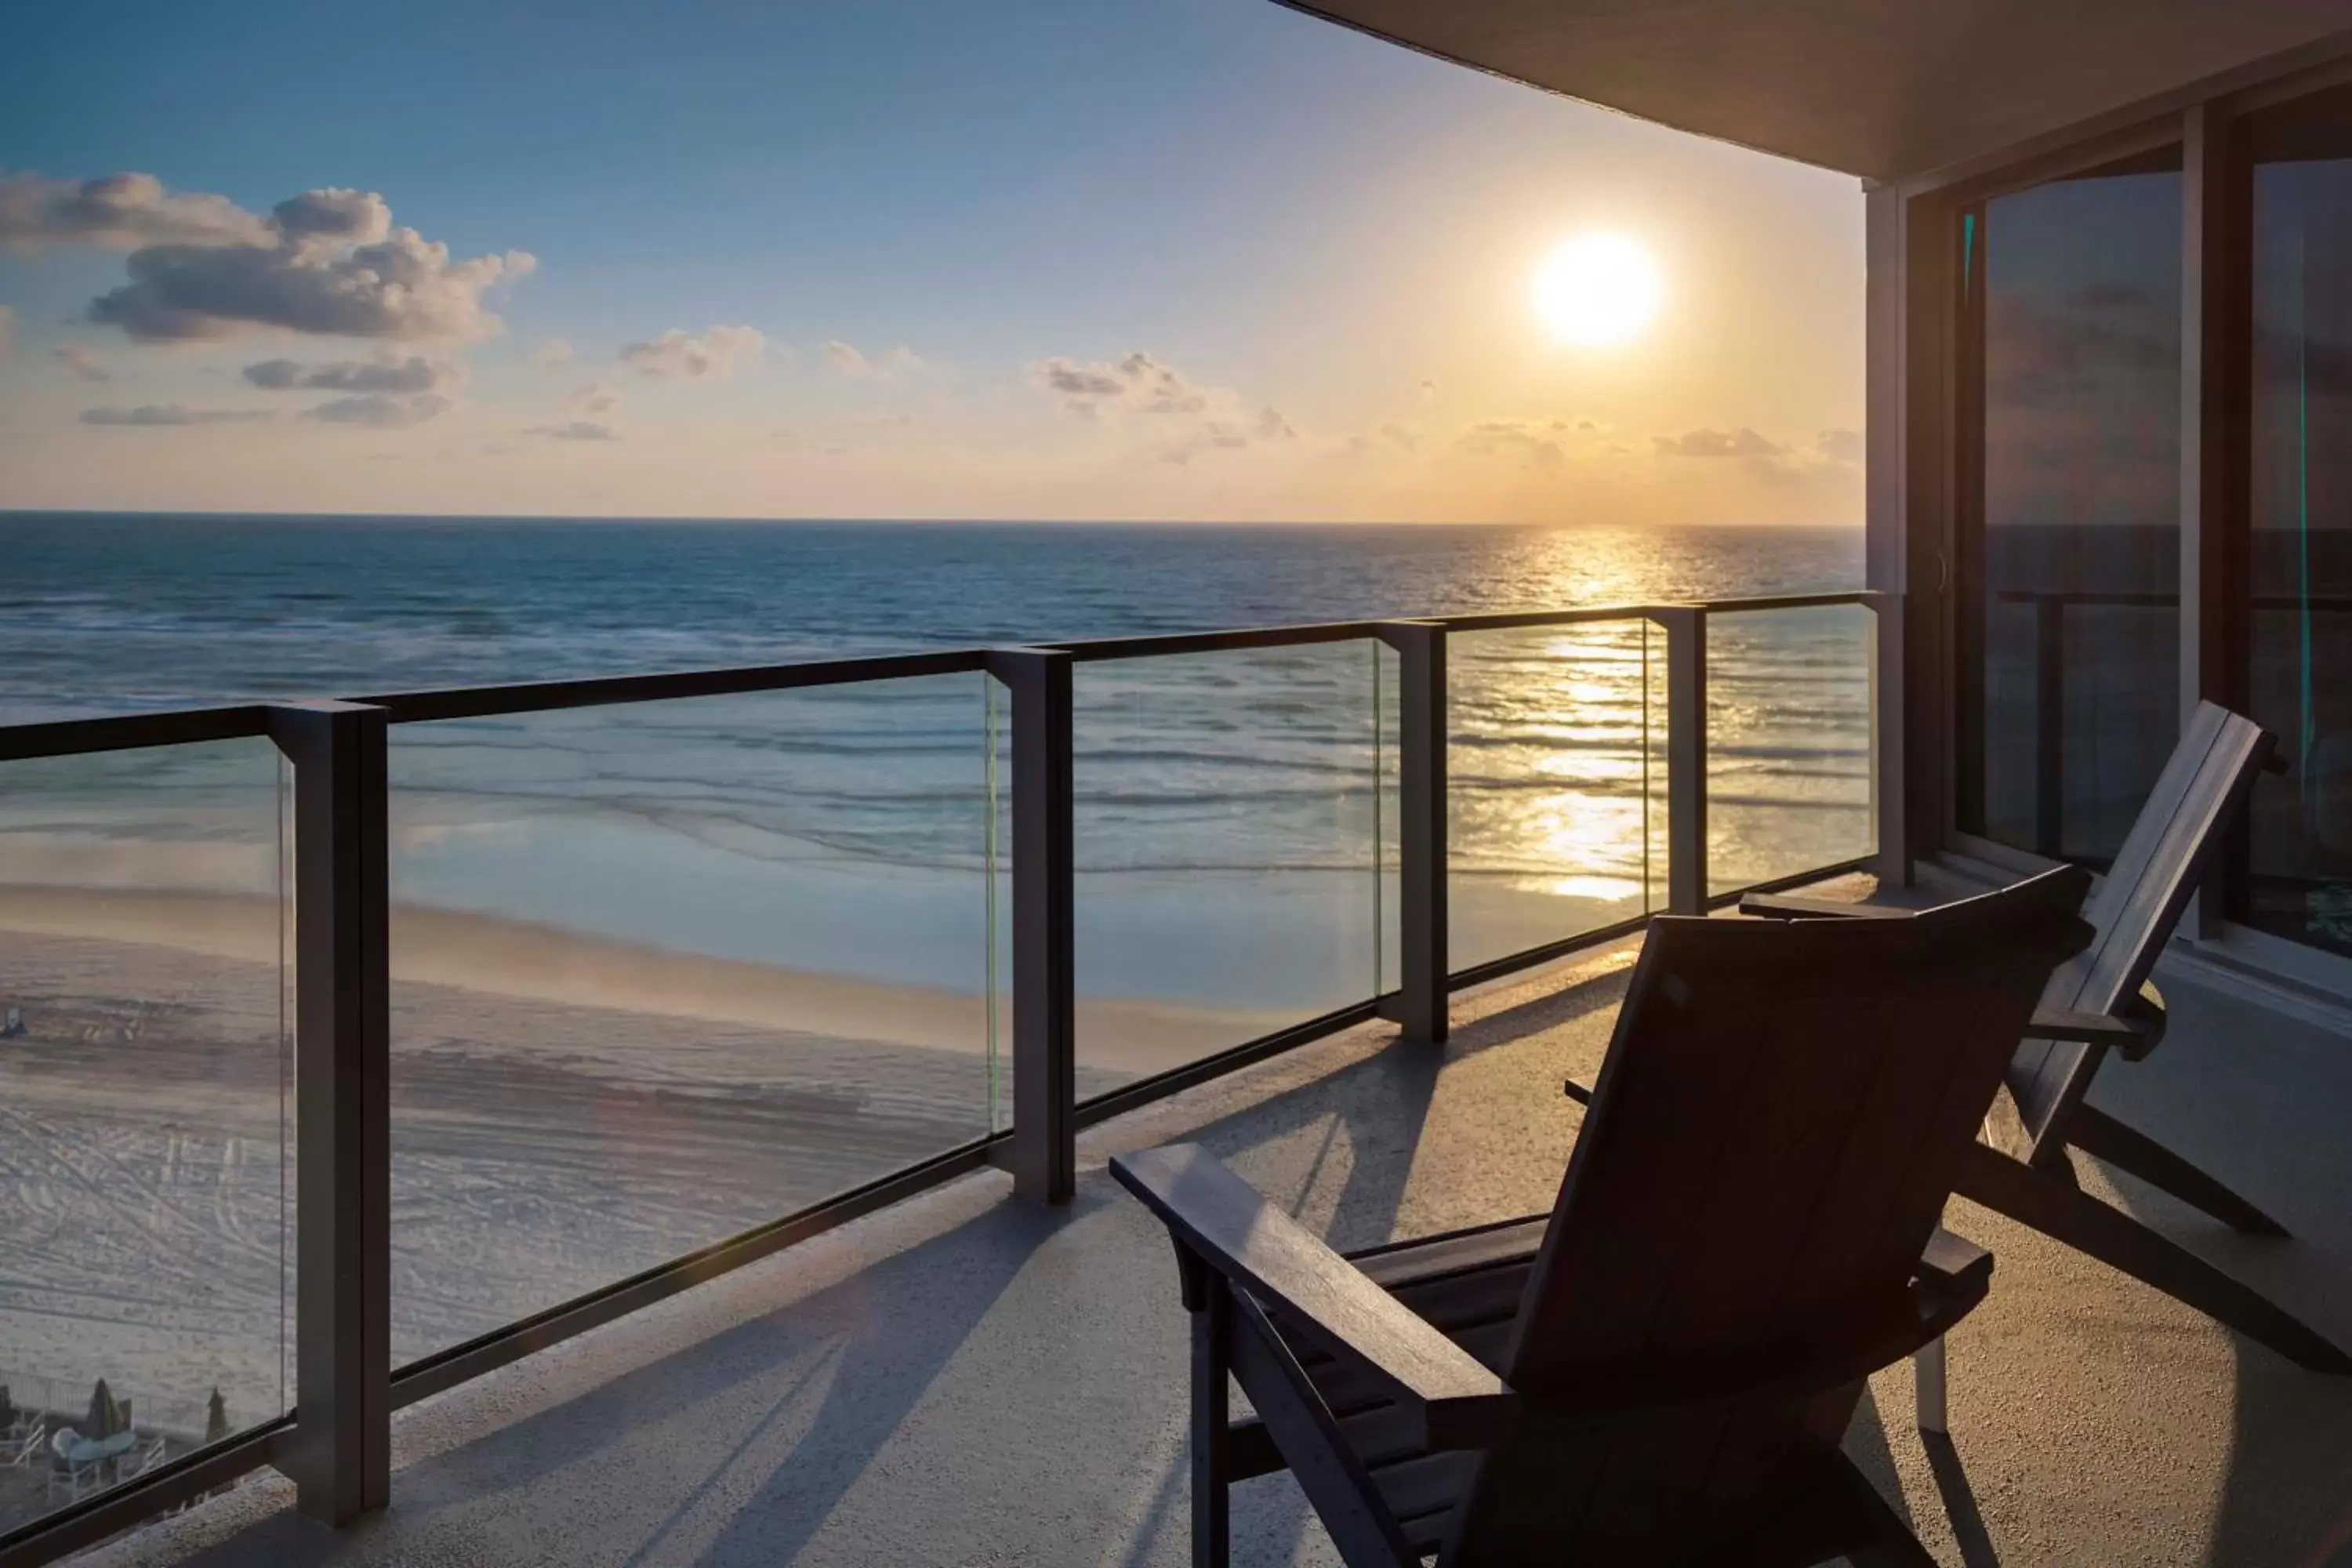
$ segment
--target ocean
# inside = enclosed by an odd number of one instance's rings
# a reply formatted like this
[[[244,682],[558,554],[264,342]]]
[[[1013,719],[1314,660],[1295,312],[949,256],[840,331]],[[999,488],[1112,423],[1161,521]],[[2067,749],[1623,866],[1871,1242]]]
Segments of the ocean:
[[[395,1362],[423,1354],[1006,1123],[1007,752],[1002,696],[971,675],[394,728],[392,738]],[[0,514],[0,723],[265,698],[304,698],[1127,634],[1843,589],[1861,583],[1858,530],[628,522]],[[0,1001],[23,1025],[0,1043],[0,1382],[77,1398],[97,1374],[193,1423],[216,1384],[241,1423],[284,1407],[288,1244],[286,777],[266,742],[0,765]],[[1396,984],[1395,661],[1366,642],[1082,666],[1076,692],[1080,1093],[1097,1092]],[[1464,967],[1658,906],[1664,891],[1664,644],[1636,623],[1457,636],[1448,651],[1451,959]],[[1868,611],[1846,606],[1716,617],[1709,635],[1710,859],[1719,888],[1852,858],[1869,847]]]

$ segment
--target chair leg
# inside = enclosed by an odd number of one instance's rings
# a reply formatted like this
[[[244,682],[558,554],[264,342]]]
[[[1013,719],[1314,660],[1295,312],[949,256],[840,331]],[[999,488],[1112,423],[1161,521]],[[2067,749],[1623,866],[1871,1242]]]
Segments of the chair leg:
[[[1229,1467],[1229,1375],[1232,1353],[1232,1297],[1223,1280],[1209,1281],[1202,1304],[1190,1314],[1192,1331],[1191,1464],[1193,1568],[1227,1568],[1230,1548]]]
[[[2153,1287],[2308,1369],[2336,1375],[2352,1375],[2352,1357],[2266,1298],[2122,1212],[1979,1142],[1969,1148],[1955,1188],[1960,1194],[2038,1230]]]
[[[1948,1433],[1947,1384],[1947,1340],[1940,1336],[1914,1353],[1916,1425],[1922,1433],[1941,1434]]]
[[[2189,1162],[2141,1132],[2085,1103],[2078,1106],[2065,1127],[2065,1141],[2090,1154],[2178,1197],[2242,1233],[2284,1237],[2290,1234],[2281,1224]]]

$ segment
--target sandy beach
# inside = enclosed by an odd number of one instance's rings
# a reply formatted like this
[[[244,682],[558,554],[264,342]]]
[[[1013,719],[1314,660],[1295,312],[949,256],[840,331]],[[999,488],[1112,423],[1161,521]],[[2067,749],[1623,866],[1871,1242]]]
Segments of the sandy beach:
[[[479,915],[402,908],[393,926],[394,1359],[401,1363],[982,1134],[991,1121],[984,998],[643,948]],[[0,887],[0,1006],[21,1008],[26,1032],[0,1044],[0,1378],[25,1398],[45,1381],[78,1404],[101,1374],[155,1418],[197,1419],[216,1385],[240,1425],[278,1409],[291,1287],[291,1059],[282,1042],[279,909],[274,900],[227,894]],[[1115,998],[1081,1004],[1082,1096],[1291,1022],[1278,1016]],[[1010,1113],[1010,1070],[999,1070],[996,1116]]]

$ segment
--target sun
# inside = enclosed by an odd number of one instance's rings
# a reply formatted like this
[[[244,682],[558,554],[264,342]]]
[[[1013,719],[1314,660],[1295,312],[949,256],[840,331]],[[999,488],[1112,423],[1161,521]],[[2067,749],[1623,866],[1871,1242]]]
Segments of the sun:
[[[1598,232],[1571,238],[1553,251],[1536,271],[1533,293],[1538,310],[1559,339],[1580,345],[1606,346],[1626,343],[1643,333],[1663,302],[1665,283],[1655,259],[1643,245],[1622,235]]]

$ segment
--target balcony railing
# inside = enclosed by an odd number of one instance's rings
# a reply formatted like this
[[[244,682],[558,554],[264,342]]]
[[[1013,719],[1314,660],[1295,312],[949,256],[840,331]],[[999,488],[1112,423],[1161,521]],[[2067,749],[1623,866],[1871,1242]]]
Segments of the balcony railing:
[[[1634,931],[1655,910],[1700,913],[1754,887],[1790,884],[1859,865],[1878,850],[1874,637],[1900,637],[1900,602],[1864,592],[1290,626],[895,655],[749,668],[143,713],[0,727],[0,763],[238,741],[267,742],[290,780],[292,1226],[291,1403],[274,1417],[197,1447],[0,1536],[0,1568],[47,1562],[268,1464],[293,1479],[303,1510],[339,1525],[388,1500],[390,1416],[398,1408],[883,1205],[992,1163],[1008,1169],[1021,1196],[1050,1205],[1072,1195],[1079,1130],[1160,1097],[1375,1016],[1394,1019],[1411,1042],[1445,1037],[1448,993]],[[1010,1116],[1001,1116],[992,1049],[986,1131],[967,1142],[394,1368],[392,731],[400,727],[968,676],[987,693],[990,1040],[997,1025],[997,699],[1009,696]],[[1140,1075],[1096,1072],[1081,1053],[1082,826],[1116,839],[1102,793],[1078,787],[1093,765],[1080,689],[1126,665],[1218,656],[1350,660],[1367,647],[1372,817],[1345,829],[1370,847],[1372,914],[1360,994],[1330,979],[1297,993],[1313,1016]],[[1524,846],[1483,852],[1513,877],[1530,865],[1565,870],[1592,833],[1638,832],[1638,892],[1585,904],[1576,929],[1528,943],[1523,917],[1493,914],[1474,867],[1449,868],[1449,844],[1479,805],[1530,784],[1525,770],[1580,745],[1607,746],[1620,813],[1591,825],[1540,823]],[[1869,798],[1839,806],[1863,826],[1773,835],[1773,813],[1804,819],[1807,804],[1760,799],[1737,772],[1801,744],[1772,731],[1773,713],[1832,700],[1868,728]],[[1557,638],[1548,659],[1612,659],[1638,668],[1638,748],[1515,720],[1493,698],[1528,637]],[[1739,647],[1767,616],[1843,612],[1861,627],[1858,671],[1833,650],[1759,678]],[[1776,858],[1710,876],[1710,804],[1722,828],[1773,840]],[[1290,668],[1272,722],[1339,699],[1320,666]],[[1241,721],[1211,688],[1200,721],[1216,727]],[[1504,673],[1449,683],[1450,657]],[[1721,688],[1710,696],[1710,637],[1726,639]],[[1663,834],[1653,856],[1652,814],[1663,773]],[[1740,739],[1711,757],[1710,726]],[[1477,956],[1453,962],[1457,924]],[[1664,897],[1653,897],[1651,866],[1663,859]],[[1113,711],[1124,697],[1114,683],[1098,700]],[[1450,756],[1470,761],[1449,792]],[[1448,918],[1458,889],[1476,905]]]

